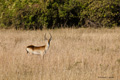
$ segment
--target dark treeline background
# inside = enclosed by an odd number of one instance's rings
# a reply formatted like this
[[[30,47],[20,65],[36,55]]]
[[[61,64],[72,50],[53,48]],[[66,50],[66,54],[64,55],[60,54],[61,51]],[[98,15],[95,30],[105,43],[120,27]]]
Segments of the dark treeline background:
[[[0,0],[0,28],[6,28],[25,29],[37,29],[50,28],[55,29],[53,28],[68,27],[77,27],[75,28],[82,27],[94,27],[98,28],[101,27],[107,27],[120,26],[120,0]]]

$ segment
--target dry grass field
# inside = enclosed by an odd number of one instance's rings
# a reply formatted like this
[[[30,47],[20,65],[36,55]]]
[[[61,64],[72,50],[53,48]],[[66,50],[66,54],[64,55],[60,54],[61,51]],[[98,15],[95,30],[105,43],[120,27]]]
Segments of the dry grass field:
[[[108,29],[104,28],[100,29],[79,28],[81,29],[66,29],[46,30],[41,31],[39,30],[34,31],[14,30],[0,30],[0,80],[120,80],[120,28]],[[32,44],[37,46],[45,44],[44,43],[44,33],[48,33],[49,31],[52,35],[52,39],[50,47],[43,61],[40,55],[33,55],[27,54],[26,50],[26,46]],[[49,37],[49,34],[46,36]]]

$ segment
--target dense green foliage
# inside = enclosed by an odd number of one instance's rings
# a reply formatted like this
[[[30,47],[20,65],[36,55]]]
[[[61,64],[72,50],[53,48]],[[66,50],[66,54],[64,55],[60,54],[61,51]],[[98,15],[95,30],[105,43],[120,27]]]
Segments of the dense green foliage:
[[[13,27],[17,29],[36,29],[51,28],[70,27],[82,27],[80,26],[87,27],[105,27],[103,26],[109,27],[116,26],[120,26],[120,0],[1,0],[0,3],[0,27],[3,28],[11,28]]]

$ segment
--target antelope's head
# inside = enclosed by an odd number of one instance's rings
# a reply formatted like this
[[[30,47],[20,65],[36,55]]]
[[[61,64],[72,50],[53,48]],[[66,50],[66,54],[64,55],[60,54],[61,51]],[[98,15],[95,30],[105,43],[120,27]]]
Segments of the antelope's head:
[[[44,38],[47,44],[50,45],[50,41],[52,40],[52,36],[49,32],[50,38],[48,40],[46,37],[46,32]]]

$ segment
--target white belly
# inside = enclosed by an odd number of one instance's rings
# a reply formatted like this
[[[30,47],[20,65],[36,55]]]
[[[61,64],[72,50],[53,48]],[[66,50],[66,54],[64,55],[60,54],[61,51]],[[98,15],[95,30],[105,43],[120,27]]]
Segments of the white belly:
[[[34,51],[31,53],[35,54],[39,54],[43,55],[44,53],[44,51]]]

